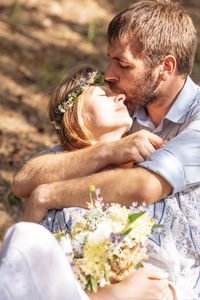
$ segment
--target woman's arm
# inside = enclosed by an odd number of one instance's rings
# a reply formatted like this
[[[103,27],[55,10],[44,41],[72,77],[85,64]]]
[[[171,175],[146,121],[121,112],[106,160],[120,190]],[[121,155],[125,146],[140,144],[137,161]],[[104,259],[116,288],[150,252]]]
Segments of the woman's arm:
[[[38,156],[28,161],[20,171],[16,175],[12,183],[13,193],[17,196],[23,198],[29,198],[32,192],[38,185],[62,181],[70,179],[83,177],[97,172],[110,164],[122,164],[131,161],[138,163],[143,161],[157,149],[162,143],[162,139],[156,135],[144,130],[142,130],[115,142],[101,143],[79,150],[71,152],[63,152]]]
[[[133,273],[125,280],[117,284],[106,286],[98,291],[97,293],[87,293],[91,300],[114,300],[112,299],[119,300],[153,300],[151,299],[158,300],[160,299],[165,300],[177,300],[173,296],[171,289],[169,287],[168,281],[167,279],[168,275],[164,273],[150,270],[143,268]]]

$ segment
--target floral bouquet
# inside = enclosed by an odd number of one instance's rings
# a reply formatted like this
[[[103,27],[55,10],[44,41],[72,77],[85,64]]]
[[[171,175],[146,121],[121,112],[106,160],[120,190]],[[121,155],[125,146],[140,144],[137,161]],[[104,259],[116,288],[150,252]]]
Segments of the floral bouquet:
[[[71,265],[74,273],[77,279],[80,283],[83,289],[96,292],[98,287],[102,287],[107,284],[116,283],[124,279],[134,269],[139,268],[142,260],[147,259],[146,250],[144,243],[150,234],[156,220],[149,218],[143,207],[135,207],[134,205],[128,208],[115,203],[104,205],[103,200],[100,196],[100,190],[95,188],[94,186],[90,186],[90,197],[91,203],[88,203],[89,210],[85,210],[85,213],[83,217],[72,215],[76,222],[72,228],[70,233],[60,232],[54,236],[56,236],[69,259]],[[95,194],[95,200],[93,200],[93,194]]]

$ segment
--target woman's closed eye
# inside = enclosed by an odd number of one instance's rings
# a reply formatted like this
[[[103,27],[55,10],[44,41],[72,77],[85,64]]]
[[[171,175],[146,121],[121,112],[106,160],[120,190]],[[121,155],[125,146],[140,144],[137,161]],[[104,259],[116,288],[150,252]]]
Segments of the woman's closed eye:
[[[95,89],[95,94],[99,96],[107,96],[107,92],[106,88],[102,86],[103,87],[98,87],[98,85]]]
[[[99,91],[99,96],[107,96],[105,91],[101,91],[100,93]]]

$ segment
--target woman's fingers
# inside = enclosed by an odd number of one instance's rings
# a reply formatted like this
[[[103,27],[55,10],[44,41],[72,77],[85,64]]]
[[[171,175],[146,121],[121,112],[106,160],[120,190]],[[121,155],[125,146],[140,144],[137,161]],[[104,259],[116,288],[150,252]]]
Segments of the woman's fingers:
[[[148,278],[154,280],[152,279],[161,280],[168,279],[169,275],[167,272],[165,272],[157,270],[146,269],[148,273]]]

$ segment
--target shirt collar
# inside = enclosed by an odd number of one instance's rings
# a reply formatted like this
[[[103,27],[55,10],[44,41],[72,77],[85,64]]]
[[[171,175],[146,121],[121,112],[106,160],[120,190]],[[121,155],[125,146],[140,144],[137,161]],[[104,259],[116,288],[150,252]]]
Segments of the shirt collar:
[[[185,120],[188,113],[188,110],[190,106],[193,102],[196,95],[198,86],[194,83],[190,77],[188,76],[186,80],[185,84],[179,95],[167,114],[164,119],[167,119],[175,123],[184,123]],[[131,117],[136,118],[139,123],[144,126],[148,127],[152,129],[156,129],[154,125],[149,118],[145,108],[139,108],[141,109],[135,111]]]
[[[198,86],[192,81],[190,77],[187,77],[187,79],[184,86],[182,90],[178,96],[176,100],[165,117],[165,119],[167,119],[173,122],[178,123],[184,123],[187,115],[188,113],[189,108],[193,102],[196,95]]]

